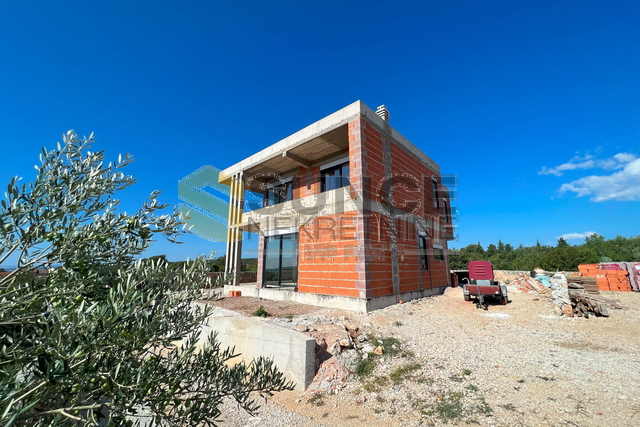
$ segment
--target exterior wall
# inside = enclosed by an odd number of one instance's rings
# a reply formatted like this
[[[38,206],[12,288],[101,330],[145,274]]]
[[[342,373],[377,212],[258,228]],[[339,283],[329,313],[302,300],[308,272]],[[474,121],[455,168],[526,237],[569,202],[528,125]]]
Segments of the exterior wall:
[[[394,292],[393,286],[392,261],[390,248],[391,244],[391,232],[388,223],[382,215],[373,213],[369,215],[366,222],[367,229],[365,235],[365,244],[369,249],[369,253],[366,260],[367,266],[367,274],[368,288],[367,297],[378,297],[388,295],[392,295]]]
[[[401,293],[416,291],[426,288],[431,288],[433,283],[432,278],[429,274],[431,272],[422,270],[418,245],[418,235],[413,223],[402,220],[398,220],[398,232],[399,248],[398,259],[400,282],[399,288]],[[430,271],[434,264],[430,263]]]
[[[316,217],[312,222],[300,228],[299,234],[298,283],[298,292],[302,292],[353,297],[360,297],[360,293],[357,288],[358,275],[358,244],[356,238],[356,229],[357,217],[362,215],[355,211],[343,213]]]
[[[369,289],[368,298],[446,286],[449,281],[446,257],[447,251],[446,235],[435,231],[430,237],[428,255],[428,271],[421,268],[418,239],[419,235],[410,215],[406,216],[407,221],[399,218],[392,222],[383,212],[405,213],[443,225],[444,212],[442,202],[439,209],[435,209],[432,181],[434,177],[440,182],[438,174],[381,132],[378,128],[364,119],[359,119],[359,124],[362,150],[366,153],[363,164],[363,175],[367,177],[365,187],[365,193],[370,199],[369,209],[365,210],[367,229],[364,245],[371,248],[371,253],[367,261]],[[446,260],[435,260],[433,254],[433,242],[443,245]],[[384,190],[383,185],[391,176],[393,181],[393,194],[389,198],[389,192]],[[448,197],[446,191],[442,191],[438,198]],[[393,277],[394,265],[398,273],[396,278]],[[391,236],[397,236],[394,242]]]
[[[305,168],[301,167],[293,178],[293,199],[299,199],[308,196],[319,194],[321,190],[320,167]]]

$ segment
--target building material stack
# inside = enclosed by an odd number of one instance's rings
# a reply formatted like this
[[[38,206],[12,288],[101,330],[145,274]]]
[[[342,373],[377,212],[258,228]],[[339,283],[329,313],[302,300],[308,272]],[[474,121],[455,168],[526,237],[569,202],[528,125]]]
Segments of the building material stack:
[[[640,262],[606,262],[600,264],[600,269],[610,271],[618,271],[619,276],[625,276],[619,271],[627,271],[627,280],[623,280],[620,282],[626,282],[627,281],[631,288],[631,290],[636,292],[640,291]]]
[[[620,268],[619,264],[607,263],[609,268],[607,269],[601,268],[604,264],[582,264],[578,266],[583,286],[588,284],[593,290],[594,280],[598,290],[605,291],[615,291],[630,292],[632,289],[628,271]]]
[[[570,317],[574,316],[587,318],[591,315],[610,317],[610,308],[622,309],[617,300],[606,298],[599,295],[599,285],[598,278],[585,276],[579,276],[571,274],[565,274],[568,290],[568,296],[570,300],[570,305],[563,301],[556,302],[564,314]]]
[[[568,283],[573,284],[580,285],[579,287],[575,287],[569,286],[571,288],[578,289],[584,289],[586,293],[593,294],[599,294],[599,290],[604,290],[599,287],[596,277],[584,276],[577,273],[570,274],[564,273]]]

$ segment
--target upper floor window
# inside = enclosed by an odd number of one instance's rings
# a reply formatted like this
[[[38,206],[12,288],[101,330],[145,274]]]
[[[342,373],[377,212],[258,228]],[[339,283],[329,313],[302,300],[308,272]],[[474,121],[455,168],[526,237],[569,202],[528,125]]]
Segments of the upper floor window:
[[[437,179],[433,178],[432,180],[433,192],[434,208],[439,209],[439,200],[438,183]]]
[[[349,161],[322,170],[321,175],[321,191],[323,192],[332,190],[350,185],[350,180]]]
[[[292,200],[293,198],[293,184],[291,178],[286,182],[278,182],[270,184],[267,186],[264,198],[264,206],[270,206]]]
[[[449,219],[449,214],[448,210],[447,201],[443,199],[443,207],[445,224],[447,224],[450,222]]]

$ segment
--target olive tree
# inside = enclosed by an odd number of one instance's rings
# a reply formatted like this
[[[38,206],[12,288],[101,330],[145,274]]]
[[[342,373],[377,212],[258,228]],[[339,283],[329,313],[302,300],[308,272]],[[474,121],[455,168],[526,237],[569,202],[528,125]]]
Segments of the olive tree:
[[[94,137],[82,138],[70,130],[55,150],[43,150],[36,180],[20,186],[18,178],[10,182],[0,208],[0,264],[9,259],[17,259],[17,269],[0,277],[0,424],[5,426],[130,425],[141,423],[148,425],[216,425],[220,416],[219,405],[228,396],[249,412],[257,410],[257,397],[294,387],[267,359],[259,358],[247,364],[227,364],[235,355],[232,349],[221,348],[214,335],[199,345],[200,326],[210,313],[209,309],[193,302],[200,297],[199,287],[206,279],[207,261],[204,257],[185,264],[172,265],[164,259],[143,259],[139,257],[157,235],[175,242],[187,230],[177,211],[162,215],[158,212],[167,207],[156,202],[157,192],[153,193],[136,213],[120,212],[115,194],[136,182],[121,170],[133,161],[129,155],[107,164],[103,152],[89,152]],[[43,277],[29,273],[36,269],[45,269],[50,273]]]

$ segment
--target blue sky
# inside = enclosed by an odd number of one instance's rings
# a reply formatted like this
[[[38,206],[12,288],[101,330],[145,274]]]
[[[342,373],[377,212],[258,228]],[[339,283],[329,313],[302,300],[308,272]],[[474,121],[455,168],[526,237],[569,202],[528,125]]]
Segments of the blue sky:
[[[128,169],[140,182],[120,195],[125,209],[134,211],[153,189],[163,190],[162,201],[177,204],[177,180],[205,164],[225,168],[358,99],[370,106],[387,105],[393,126],[441,165],[442,173],[459,175],[459,239],[454,248],[479,241],[485,245],[501,239],[514,245],[555,242],[558,236],[594,232],[610,237],[640,234],[639,58],[637,1],[418,1],[410,2],[332,1],[316,2],[34,1],[0,2],[0,141],[3,161],[0,170],[0,186],[16,174],[31,180],[41,146],[52,147],[69,128],[85,135],[95,131],[98,147],[113,157],[129,151],[138,160]],[[223,253],[225,247],[190,235],[181,246],[157,242],[150,252],[177,260],[216,250]]]

